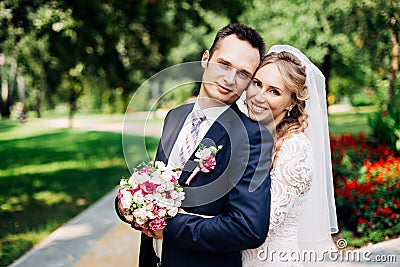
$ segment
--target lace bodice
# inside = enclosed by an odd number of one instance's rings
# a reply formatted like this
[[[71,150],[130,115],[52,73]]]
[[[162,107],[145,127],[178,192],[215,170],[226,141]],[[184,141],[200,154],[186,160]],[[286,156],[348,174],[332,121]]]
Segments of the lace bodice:
[[[310,190],[312,177],[312,152],[311,145],[304,133],[294,134],[283,142],[280,150],[277,154],[275,164],[271,171],[271,202],[270,225],[267,239],[259,248],[246,250],[242,252],[242,258],[243,266],[301,266],[301,262],[292,258],[299,256],[297,232],[303,205],[307,192]],[[286,252],[286,256],[279,254],[282,251]]]

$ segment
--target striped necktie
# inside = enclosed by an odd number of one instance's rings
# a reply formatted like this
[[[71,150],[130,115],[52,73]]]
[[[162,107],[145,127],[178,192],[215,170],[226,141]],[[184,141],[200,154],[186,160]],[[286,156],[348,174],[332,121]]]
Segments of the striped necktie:
[[[180,158],[182,169],[194,151],[196,147],[198,134],[199,133],[200,125],[206,118],[204,114],[201,110],[195,110],[191,115],[192,119],[191,120],[191,126],[190,131],[188,131],[185,137],[184,142],[180,147]]]

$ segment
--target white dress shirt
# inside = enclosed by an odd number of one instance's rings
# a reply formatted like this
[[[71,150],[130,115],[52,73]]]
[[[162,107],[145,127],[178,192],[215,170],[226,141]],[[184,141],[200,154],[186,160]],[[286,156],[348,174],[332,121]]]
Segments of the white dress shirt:
[[[185,140],[185,136],[191,131],[191,122],[192,118],[191,115],[194,110],[201,110],[197,99],[194,105],[192,112],[188,114],[186,119],[178,136],[170,154],[168,162],[168,166],[175,168],[181,168],[184,166],[180,166],[180,154],[179,150],[180,148],[180,144],[184,144]],[[213,107],[202,110],[206,117],[206,119],[200,124],[199,129],[196,146],[197,147],[206,134],[208,132],[212,125],[221,114],[229,108],[229,106],[223,106],[221,107]]]

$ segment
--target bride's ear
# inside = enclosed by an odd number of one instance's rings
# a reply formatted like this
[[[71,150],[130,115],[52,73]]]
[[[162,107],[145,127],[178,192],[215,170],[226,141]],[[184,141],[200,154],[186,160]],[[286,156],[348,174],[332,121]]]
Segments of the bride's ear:
[[[206,69],[208,65],[208,63],[210,56],[209,50],[205,50],[202,56],[201,63],[202,68]]]

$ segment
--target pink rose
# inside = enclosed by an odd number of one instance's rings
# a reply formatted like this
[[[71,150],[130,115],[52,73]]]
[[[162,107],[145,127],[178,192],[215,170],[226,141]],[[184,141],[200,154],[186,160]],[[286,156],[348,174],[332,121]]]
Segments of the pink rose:
[[[119,189],[118,192],[118,200],[120,200],[123,196],[123,192],[122,194],[121,189]]]
[[[161,217],[164,217],[166,214],[166,209],[164,208],[159,207],[158,205],[154,205],[154,209],[153,211],[154,215]]]
[[[201,170],[203,173],[207,173],[211,171],[210,170],[214,169],[214,168],[216,164],[215,156],[211,155],[206,159],[206,161],[201,162],[200,165]]]
[[[152,194],[157,191],[156,190],[158,185],[155,184],[151,182],[147,181],[145,182],[140,185],[140,189],[141,189],[143,193],[148,194]]]
[[[169,180],[173,183],[177,184],[178,182],[177,177],[176,179],[175,175],[172,175],[171,180]]]
[[[153,220],[149,223],[149,228],[154,231],[159,230],[160,230],[164,229],[167,224],[164,219],[157,218]]]
[[[139,176],[140,175],[146,173],[144,174],[149,174],[151,172],[152,168],[150,167],[146,167],[138,171]]]

